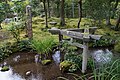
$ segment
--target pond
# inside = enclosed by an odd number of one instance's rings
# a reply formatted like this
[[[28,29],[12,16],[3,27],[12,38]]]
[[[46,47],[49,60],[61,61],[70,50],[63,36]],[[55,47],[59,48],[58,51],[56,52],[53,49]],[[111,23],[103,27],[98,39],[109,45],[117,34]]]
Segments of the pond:
[[[0,63],[1,67],[3,64],[9,66],[10,70],[5,72],[0,72],[0,80],[57,80],[57,77],[62,76],[66,77],[70,80],[75,80],[72,78],[73,77],[65,73],[62,73],[59,69],[60,56],[61,56],[59,51],[56,51],[55,54],[54,54],[51,56],[53,60],[51,64],[44,66],[42,64],[38,63],[35,62],[35,56],[36,54],[32,52],[19,52],[12,55]],[[107,53],[112,55],[111,51],[110,51],[107,49],[90,49],[89,53],[93,55],[94,56],[97,52],[97,54],[101,54],[102,51],[105,54],[108,54],[106,53],[104,52],[108,52],[110,53]],[[29,75],[25,75],[28,73],[30,72],[30,74]],[[107,57],[107,60],[109,60],[111,59]],[[79,74],[81,74],[80,70],[78,73]],[[98,63],[99,61],[99,57],[97,57],[98,59]]]
[[[38,63],[35,62],[35,55],[36,55],[35,53],[24,52],[20,52],[16,53],[12,55],[8,58],[6,59],[2,62],[1,63],[2,66],[4,64],[10,67],[10,70],[5,72],[0,72],[0,80],[57,80],[57,77],[60,76],[68,76],[62,73],[61,72],[59,69],[59,65],[58,65],[60,61],[59,62],[60,58],[57,58],[60,56],[59,52],[56,52],[56,56],[54,53],[53,56],[53,60],[52,64],[51,64],[44,66],[42,64]],[[27,71],[28,73],[30,70],[31,74],[30,75],[26,75]]]

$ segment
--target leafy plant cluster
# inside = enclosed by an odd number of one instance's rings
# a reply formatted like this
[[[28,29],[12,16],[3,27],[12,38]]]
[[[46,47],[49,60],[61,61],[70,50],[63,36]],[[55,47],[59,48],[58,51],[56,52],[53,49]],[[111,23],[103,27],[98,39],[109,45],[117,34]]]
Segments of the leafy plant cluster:
[[[99,40],[93,40],[95,41],[91,43],[93,44],[89,43],[92,44],[89,46],[96,47],[109,46],[114,45],[116,41],[113,37],[112,39],[112,36],[105,35]]]
[[[4,45],[0,47],[0,60],[2,60],[10,55],[12,52],[10,48],[12,46],[8,46],[8,44],[4,44]]]
[[[69,69],[70,73],[71,72],[77,71],[76,70],[81,68],[82,58],[82,56],[75,53],[66,53],[64,57],[64,61],[65,60],[72,62],[73,64]]]
[[[30,41],[26,40],[21,40],[21,41],[13,43],[6,43],[1,47],[0,48],[0,60],[2,60],[7,57],[13,53],[23,51],[28,51],[32,50]]]
[[[49,55],[47,54],[51,51],[55,44],[54,38],[50,37],[47,38],[39,40],[34,39],[31,41],[31,45],[33,49],[37,51],[38,54],[43,55],[41,54],[45,55]]]
[[[23,29],[24,25],[23,26],[23,22],[13,22],[13,24],[12,22],[10,26],[9,24],[8,31],[10,31],[10,32],[15,40],[17,41],[15,42],[19,42],[21,39],[20,38],[20,34]]]

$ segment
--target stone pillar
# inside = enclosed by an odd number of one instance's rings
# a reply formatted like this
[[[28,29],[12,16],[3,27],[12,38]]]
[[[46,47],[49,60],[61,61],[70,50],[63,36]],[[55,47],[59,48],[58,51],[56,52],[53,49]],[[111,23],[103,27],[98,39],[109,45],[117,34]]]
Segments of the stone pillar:
[[[30,41],[33,37],[32,28],[32,15],[31,6],[29,4],[27,7],[26,5],[26,10],[27,20],[26,24],[27,24],[26,30],[27,28],[27,35]]]

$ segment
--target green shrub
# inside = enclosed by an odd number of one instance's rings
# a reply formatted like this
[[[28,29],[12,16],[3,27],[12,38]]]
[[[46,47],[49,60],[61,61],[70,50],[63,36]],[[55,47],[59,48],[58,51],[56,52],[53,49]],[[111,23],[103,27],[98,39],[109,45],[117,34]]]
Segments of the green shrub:
[[[90,47],[95,47],[108,46],[115,44],[115,40],[114,38],[113,40],[111,36],[104,35],[106,36],[104,36],[99,40],[97,40],[89,44]]]
[[[10,32],[15,40],[18,42],[20,41],[20,33],[23,28],[23,24],[25,23],[22,22],[13,22],[12,24],[11,22],[11,26],[10,24],[7,30],[10,31]]]
[[[64,57],[64,60],[72,62],[73,64],[69,67],[68,71],[73,72],[81,68],[82,62],[82,56],[77,54],[78,53],[71,52],[73,53],[66,53]]]
[[[17,47],[19,50],[20,51],[28,51],[32,50],[31,45],[30,47],[31,44],[29,40],[21,40],[21,41],[17,43]]]
[[[116,52],[120,52],[120,40],[116,45],[115,43],[114,49]]]
[[[0,60],[2,60],[10,55],[12,52],[11,48],[11,44],[4,43],[3,46],[0,47]]]
[[[81,68],[82,58],[82,56],[77,54],[78,53],[71,52],[73,53],[66,53],[64,57],[64,60],[70,61],[76,64],[78,66],[75,68]]]

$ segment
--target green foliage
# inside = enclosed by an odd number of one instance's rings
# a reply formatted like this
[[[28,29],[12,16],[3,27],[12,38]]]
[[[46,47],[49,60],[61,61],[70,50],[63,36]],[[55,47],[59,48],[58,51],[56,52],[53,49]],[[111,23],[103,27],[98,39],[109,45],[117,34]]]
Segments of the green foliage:
[[[45,65],[49,64],[53,61],[49,60],[42,60],[42,64]]]
[[[23,23],[21,22],[13,22],[13,24],[12,22],[10,26],[9,24],[8,31],[10,31],[10,32],[15,40],[18,42],[20,41],[20,33],[23,27]]]
[[[11,5],[11,9],[16,13],[19,13],[20,15],[24,15],[25,13],[26,6],[30,3],[29,2],[28,0],[13,0],[15,1],[11,1],[13,5]]]
[[[113,45],[114,42],[115,41],[110,38],[102,38],[99,40],[95,41],[92,45],[92,47],[97,47],[104,46],[108,46]]]
[[[0,60],[2,60],[10,55],[12,52],[10,44],[4,43],[4,45],[0,47]]]
[[[120,52],[120,41],[119,41],[115,44],[114,49],[116,52]]]
[[[66,61],[61,62],[60,65],[60,70],[63,72],[67,71],[71,68],[70,67],[73,63],[70,61],[64,60]]]
[[[118,60],[114,60],[110,63],[99,68],[95,69],[95,65],[94,64],[94,68],[92,73],[88,73],[80,76],[76,74],[72,73],[67,73],[71,75],[76,79],[74,80],[119,80],[120,76],[120,59],[116,59]],[[66,79],[68,78],[62,77],[58,77],[58,79],[68,80]]]
[[[52,37],[46,37],[46,38],[39,40],[37,40],[33,39],[31,43],[33,44],[31,45],[34,50],[35,50],[40,54],[44,54],[45,55],[49,53],[51,51],[55,44],[54,38]]]
[[[0,2],[0,25],[1,23],[6,17],[6,15],[8,11],[8,7],[9,5],[4,2]]]
[[[118,80],[120,77],[120,73],[119,75],[120,71],[120,59],[116,60],[107,65],[103,66],[97,70],[95,68],[93,74],[94,74],[93,77],[89,77],[89,79],[102,80]]]
[[[74,63],[75,65],[76,63],[76,67],[74,64],[75,67],[73,68],[77,68],[74,70],[80,69],[81,68],[82,60],[82,56],[77,54],[78,53],[71,52],[73,53],[66,53],[64,57],[64,60],[70,61]]]
[[[43,11],[44,13],[43,3],[39,1],[41,0],[31,0],[30,5],[31,3],[32,8],[32,12],[33,16],[40,16],[42,14],[43,15],[44,14]],[[37,7],[36,8],[36,6],[37,6]]]
[[[11,48],[12,48],[13,52],[22,51],[28,51],[32,50],[30,41],[28,40],[21,40],[21,41],[14,43]],[[15,50],[17,51],[14,51]]]
[[[32,50],[31,45],[30,47],[31,43],[27,40],[23,40],[19,42],[9,43],[11,42],[5,43],[0,47],[0,60],[3,60],[4,59],[13,53],[21,51],[28,51]]]

